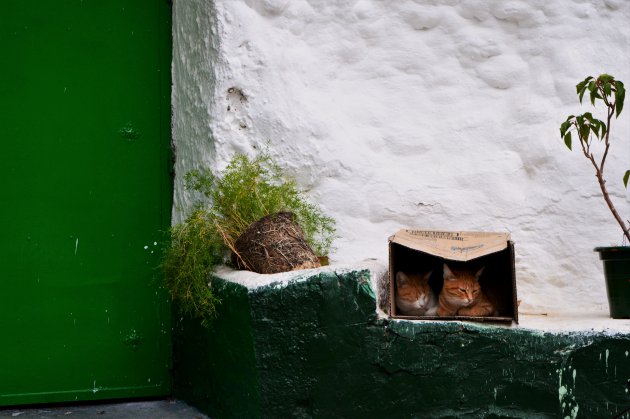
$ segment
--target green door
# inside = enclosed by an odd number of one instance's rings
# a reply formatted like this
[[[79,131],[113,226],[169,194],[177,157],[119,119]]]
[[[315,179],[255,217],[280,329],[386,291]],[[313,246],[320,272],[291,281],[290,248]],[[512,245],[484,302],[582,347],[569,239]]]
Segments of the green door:
[[[157,268],[163,236],[170,219],[171,186],[169,178],[170,108],[170,8],[166,0],[4,0],[0,8],[0,173],[2,187],[0,213],[0,405],[167,395],[170,390],[170,340],[169,303]]]

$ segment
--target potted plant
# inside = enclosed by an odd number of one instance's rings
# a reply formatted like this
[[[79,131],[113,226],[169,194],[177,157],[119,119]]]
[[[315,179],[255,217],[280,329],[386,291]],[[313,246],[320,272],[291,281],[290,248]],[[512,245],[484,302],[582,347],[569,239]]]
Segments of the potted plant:
[[[335,220],[325,215],[319,206],[310,203],[295,181],[286,178],[281,169],[267,154],[252,158],[240,154],[235,156],[224,170],[216,174],[206,169],[191,171],[185,175],[186,189],[196,192],[198,199],[191,212],[182,223],[174,225],[170,231],[170,242],[165,251],[162,263],[165,276],[165,284],[181,311],[201,319],[204,324],[216,317],[216,307],[220,302],[211,290],[211,274],[218,265],[230,262],[230,251],[234,252],[237,239],[254,223],[267,216],[285,211],[290,212],[301,229],[308,246],[318,255],[327,255],[335,235]]]
[[[573,132],[577,137],[582,153],[592,165],[604,199],[616,222],[621,227],[623,234],[623,243],[630,242],[630,234],[629,227],[617,211],[607,190],[604,169],[610,146],[611,125],[613,118],[618,118],[622,111],[625,95],[624,84],[610,75],[603,74],[596,78],[590,76],[577,84],[576,89],[580,102],[587,93],[593,106],[601,102],[605,107],[606,116],[604,120],[597,119],[589,112],[578,115],[571,115],[561,124],[560,131],[561,137],[568,148],[572,149]],[[611,318],[630,318],[630,246],[595,247],[603,262]],[[601,144],[602,151],[600,155],[596,158],[592,145],[596,144],[594,138]],[[623,180],[626,189],[630,176],[630,170],[626,170]]]

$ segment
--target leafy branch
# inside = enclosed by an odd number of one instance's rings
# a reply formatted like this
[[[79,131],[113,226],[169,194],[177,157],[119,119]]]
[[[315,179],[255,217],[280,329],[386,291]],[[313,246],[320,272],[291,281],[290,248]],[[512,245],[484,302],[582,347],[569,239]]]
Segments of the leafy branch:
[[[610,130],[613,117],[618,118],[622,111],[625,97],[625,88],[622,82],[607,74],[603,74],[595,79],[591,75],[576,85],[576,90],[581,104],[584,96],[588,91],[591,103],[594,107],[597,100],[602,101],[606,107],[606,116],[605,121],[596,118],[589,112],[578,115],[571,115],[560,125],[560,135],[566,145],[571,151],[574,132],[577,136],[583,155],[590,161],[595,170],[597,179],[604,198],[611,212],[621,228],[625,237],[630,241],[630,231],[616,210],[607,190],[604,175],[604,169],[610,146]],[[591,149],[594,138],[603,143],[604,149],[601,158],[597,159]],[[630,177],[630,169],[623,176],[623,181],[626,188]]]

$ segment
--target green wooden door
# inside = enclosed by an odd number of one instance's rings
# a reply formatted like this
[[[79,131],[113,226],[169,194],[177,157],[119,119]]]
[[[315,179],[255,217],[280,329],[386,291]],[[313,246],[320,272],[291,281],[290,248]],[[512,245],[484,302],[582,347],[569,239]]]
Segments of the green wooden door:
[[[170,219],[171,186],[169,181],[170,93],[170,9],[166,0],[5,0],[0,7],[0,180],[2,186],[0,212],[0,405],[166,395],[170,390],[170,340],[169,303],[157,268],[163,236]]]

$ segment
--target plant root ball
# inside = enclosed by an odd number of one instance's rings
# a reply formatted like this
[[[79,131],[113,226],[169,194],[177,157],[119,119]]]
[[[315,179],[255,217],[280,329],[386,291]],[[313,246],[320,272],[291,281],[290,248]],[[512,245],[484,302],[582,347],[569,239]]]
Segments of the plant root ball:
[[[306,242],[303,231],[295,221],[293,213],[287,212],[281,212],[266,216],[251,224],[235,241],[232,256],[232,261],[237,268],[244,269],[263,274],[268,274],[320,267],[320,263],[317,256]]]

